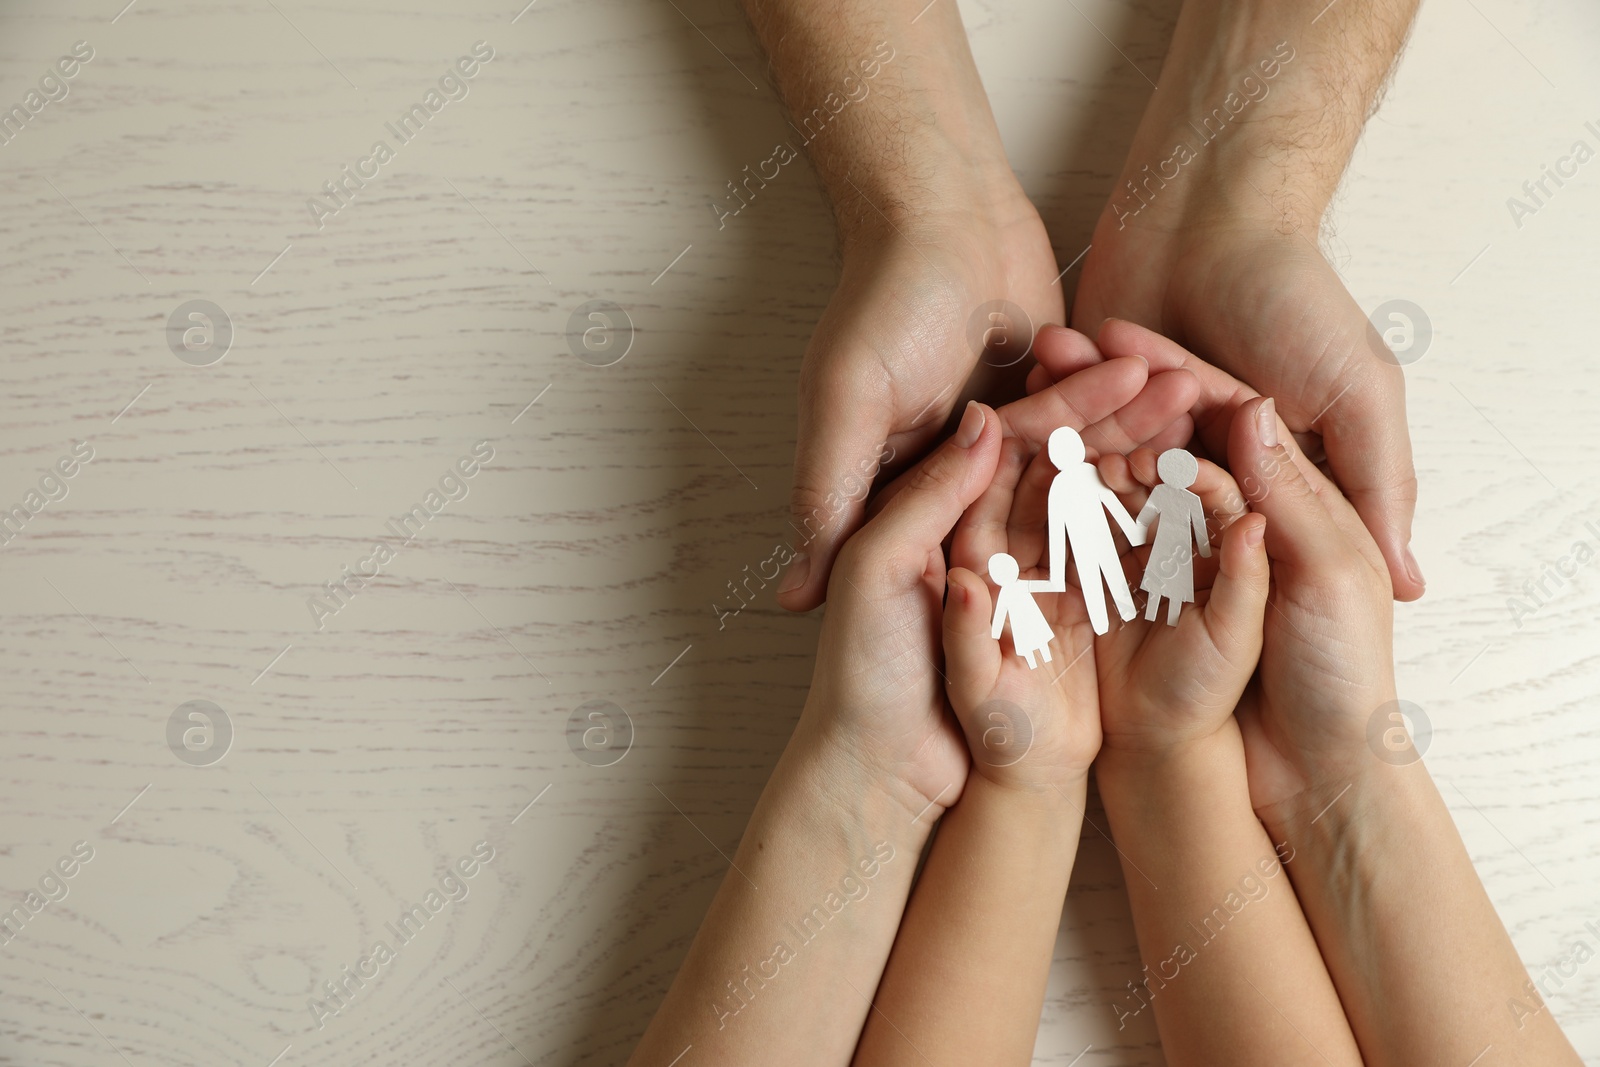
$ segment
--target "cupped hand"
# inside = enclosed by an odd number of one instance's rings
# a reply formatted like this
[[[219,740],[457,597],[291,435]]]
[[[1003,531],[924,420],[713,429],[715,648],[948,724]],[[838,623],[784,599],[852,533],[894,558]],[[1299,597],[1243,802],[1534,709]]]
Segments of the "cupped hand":
[[[1254,399],[1239,407],[1230,430],[1229,463],[1253,510],[1266,516],[1265,545],[1271,568],[1273,593],[1266,615],[1259,672],[1239,705],[1238,716],[1245,740],[1251,799],[1258,813],[1314,790],[1320,796],[1383,756],[1372,744],[1371,723],[1391,728],[1384,715],[1395,699],[1392,642],[1393,608],[1388,567],[1357,512],[1332,483],[1309,463],[1297,462],[1295,442],[1281,435],[1271,399]]]
[[[1064,320],[1064,310],[1054,257],[1037,213],[1008,173],[999,191],[897,224],[883,218],[870,236],[854,235],[847,245],[840,282],[807,348],[800,375],[798,436],[790,514],[800,553],[779,585],[778,602],[788,610],[806,611],[822,603],[838,549],[863,520],[866,491],[882,464],[901,467],[927,450],[967,395],[982,353],[983,305],[1004,300],[1021,308],[1033,323]]]
[[[1034,652],[1034,667],[1017,652],[1013,639],[1018,623],[1009,623],[1001,640],[994,639],[991,628],[999,588],[989,567],[998,558],[1014,560],[1019,582],[1047,577],[1042,568],[1047,478],[1041,479],[1034,454],[1020,437],[1005,438],[994,481],[964,515],[951,542],[951,564],[944,630],[946,682],[951,705],[963,727],[976,772],[1004,787],[1045,794],[1085,775],[1100,746],[1097,688],[1092,654],[1094,634],[1080,595],[1074,590],[1037,594],[1034,601],[1053,636],[1045,649]]]
[[[1198,460],[1198,474],[1189,489],[1199,498],[1207,531],[1208,555],[1200,555],[1198,542],[1171,542],[1152,566],[1169,577],[1182,565],[1192,568],[1194,602],[1182,605],[1176,625],[1167,624],[1172,602],[1164,598],[1154,605],[1141,585],[1156,546],[1163,543],[1160,524],[1170,524],[1192,538],[1186,516],[1174,513],[1153,518],[1155,540],[1122,556],[1137,602],[1154,610],[1117,624],[1094,641],[1105,748],[1128,752],[1159,753],[1232,727],[1234,710],[1258,663],[1269,583],[1268,557],[1263,546],[1263,517],[1246,513],[1244,500],[1229,473],[1208,461]],[[1143,448],[1127,456],[1104,456],[1099,465],[1104,482],[1121,496],[1130,513],[1138,515],[1161,480],[1156,452]]]
[[[1280,417],[1314,449],[1324,451],[1328,468],[1380,547],[1397,598],[1410,601],[1422,595],[1425,583],[1409,546],[1417,487],[1406,420],[1403,372],[1331,266],[1301,230],[1264,220],[1258,211],[1154,224],[1130,223],[1108,210],[1096,228],[1070,318],[1074,326],[1094,336],[1108,318],[1126,319],[1159,331],[1278,402]]]
[[[994,410],[972,402],[954,435],[912,470],[902,491],[844,546],[832,571],[828,611],[822,626],[812,686],[799,726],[843,753],[847,764],[898,790],[913,810],[955,802],[967,778],[968,754],[959,727],[949,715],[939,669],[946,568],[942,545],[966,509],[991,485],[1001,449],[1001,428]]]

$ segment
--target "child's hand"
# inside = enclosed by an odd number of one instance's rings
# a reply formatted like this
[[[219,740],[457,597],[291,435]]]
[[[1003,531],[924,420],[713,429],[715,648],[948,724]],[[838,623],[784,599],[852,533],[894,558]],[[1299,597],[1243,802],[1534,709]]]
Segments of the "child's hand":
[[[1067,782],[1083,782],[1100,744],[1091,626],[1080,595],[1074,590],[1039,594],[1036,603],[1054,635],[1046,661],[1033,668],[1015,651],[1010,635],[998,642],[991,633],[996,599],[980,573],[987,573],[991,559],[1002,553],[1014,560],[1023,580],[1047,577],[1040,567],[1045,545],[1046,499],[1053,468],[1042,451],[1030,467],[1027,446],[1020,438],[1006,438],[993,483],[963,516],[952,543],[944,638],[949,699],[964,729],[977,772],[1003,787],[1048,794]]]
[[[1199,496],[1212,546],[1209,558],[1198,555],[1198,547],[1173,550],[1173,556],[1153,564],[1171,575],[1177,568],[1176,554],[1186,550],[1193,575],[1194,602],[1184,606],[1176,626],[1168,625],[1167,613],[1181,601],[1150,605],[1154,612],[1118,625],[1094,641],[1106,750],[1155,754],[1232,727],[1232,714],[1256,666],[1261,649],[1263,616],[1269,587],[1269,565],[1262,538],[1266,519],[1244,513],[1244,502],[1232,478],[1215,464],[1199,459],[1197,476],[1188,490]],[[1115,454],[1100,460],[1102,479],[1128,501],[1130,513],[1143,507],[1150,490],[1161,483],[1157,454],[1142,448],[1126,458]],[[1124,554],[1131,587],[1138,589],[1155,544]],[[1155,520],[1172,526],[1170,545],[1192,546],[1186,515],[1170,514]],[[1156,545],[1165,541],[1156,527]],[[1213,546],[1220,530],[1220,552]]]
[[[1266,620],[1259,676],[1239,707],[1239,718],[1245,739],[1252,802],[1258,812],[1316,787],[1348,781],[1355,769],[1374,758],[1369,748],[1369,722],[1395,698],[1392,645],[1392,589],[1385,561],[1354,508],[1281,430],[1271,400],[1256,399],[1243,404],[1232,421],[1229,439],[1229,463],[1252,508],[1268,518],[1265,539],[1275,591]],[[1384,731],[1393,728],[1387,720],[1377,723]]]

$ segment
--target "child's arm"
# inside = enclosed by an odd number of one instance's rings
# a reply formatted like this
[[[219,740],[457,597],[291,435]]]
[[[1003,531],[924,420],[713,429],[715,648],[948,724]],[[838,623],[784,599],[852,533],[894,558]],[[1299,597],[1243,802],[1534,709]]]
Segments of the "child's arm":
[[[1186,605],[1176,627],[1135,619],[1095,641],[1105,739],[1096,765],[1099,788],[1122,860],[1144,968],[1127,978],[1111,1007],[1121,1028],[1134,1018],[1153,1011],[1168,1064],[1360,1065],[1359,1052],[1320,954],[1275,850],[1251,808],[1242,742],[1233,711],[1258,662],[1269,578],[1261,517],[1238,515],[1243,502],[1228,475],[1206,462],[1193,489],[1226,527],[1216,562],[1193,562],[1198,603]],[[1126,491],[1157,484],[1155,454],[1146,450],[1104,464],[1109,482]]]
[[[1355,510],[1299,451],[1274,419],[1270,400],[1246,403],[1230,424],[1229,460],[1258,509],[1268,517],[1267,539],[1275,590],[1262,656],[1260,693],[1241,708],[1252,799],[1264,824],[1296,851],[1288,868],[1368,1063],[1374,1067],[1428,1063],[1562,1065],[1580,1062],[1541,1000],[1479,881],[1446,806],[1412,747],[1395,752],[1369,739],[1369,722],[1387,725],[1385,710],[1393,707],[1392,604],[1388,569]]]
[[[1031,1061],[1057,927],[1078,843],[1089,767],[1099,736],[1092,662],[1085,654],[1090,632],[1076,591],[1045,595],[1040,605],[1057,634],[1054,659],[1035,670],[990,635],[991,589],[976,573],[993,552],[1015,550],[1025,571],[1038,563],[1044,536],[1042,491],[1019,506],[1035,505],[1039,513],[1027,519],[1041,544],[1007,544],[1007,518],[1022,520],[1011,501],[1027,458],[1022,442],[1008,439],[994,484],[968,512],[954,539],[950,572],[944,636],[948,692],[973,754],[973,770],[959,803],[945,815],[904,919],[857,1054],[857,1065],[1027,1065]]]

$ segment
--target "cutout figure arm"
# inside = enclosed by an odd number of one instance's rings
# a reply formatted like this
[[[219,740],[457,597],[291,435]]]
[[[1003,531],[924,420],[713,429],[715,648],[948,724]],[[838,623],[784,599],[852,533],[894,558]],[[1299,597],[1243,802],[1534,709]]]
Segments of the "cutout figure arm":
[[[1208,559],[1211,555],[1211,549],[1204,506],[1198,496],[1191,494],[1190,502],[1194,535],[1199,555]]]
[[[1147,531],[1146,525],[1140,521],[1135,521],[1112,490],[1102,485],[1101,490],[1101,498],[1107,510],[1126,536],[1131,546],[1140,546],[1145,543]]]

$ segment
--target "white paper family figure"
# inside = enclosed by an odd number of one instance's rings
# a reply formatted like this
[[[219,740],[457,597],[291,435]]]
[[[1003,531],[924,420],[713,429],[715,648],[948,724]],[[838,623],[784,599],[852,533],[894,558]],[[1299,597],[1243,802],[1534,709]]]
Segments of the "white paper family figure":
[[[1145,619],[1155,620],[1162,597],[1168,597],[1167,624],[1176,627],[1182,604],[1194,601],[1193,547],[1205,558],[1211,554],[1203,506],[1199,497],[1189,489],[1198,476],[1198,462],[1189,452],[1175,448],[1164,451],[1158,459],[1157,469],[1162,482],[1154,488],[1137,520],[1147,528],[1152,520],[1156,521],[1153,545],[1140,586],[1149,595]]]
[[[1067,589],[1065,571],[1069,545],[1091,622],[1096,634],[1105,634],[1110,628],[1104,593],[1108,588],[1124,622],[1137,614],[1107,518],[1108,511],[1133,546],[1144,544],[1146,531],[1102,480],[1096,467],[1085,460],[1085,449],[1079,433],[1070,427],[1061,427],[1052,432],[1047,445],[1049,457],[1059,472],[1052,481],[1047,500],[1048,546],[1051,572],[1047,580],[1026,583],[1035,591],[1063,592]]]
[[[1010,621],[1014,650],[1036,669],[1035,653],[1050,663],[1049,643],[1054,632],[1033,598],[1033,592],[1065,592],[1068,548],[1079,578],[1086,609],[1096,634],[1107,634],[1110,624],[1104,595],[1108,589],[1124,622],[1132,619],[1137,612],[1106,515],[1113,517],[1133,547],[1146,543],[1150,522],[1156,521],[1156,538],[1140,586],[1149,596],[1146,619],[1154,620],[1161,597],[1168,598],[1168,625],[1176,625],[1183,602],[1194,602],[1193,545],[1206,557],[1211,555],[1202,502],[1189,488],[1198,477],[1198,461],[1182,448],[1163,451],[1156,464],[1161,479],[1135,520],[1089,462],[1079,433],[1068,426],[1051,432],[1047,453],[1059,472],[1052,480],[1047,503],[1049,578],[1022,582],[1017,561],[1007,553],[997,553],[988,560],[989,577],[999,587],[992,624],[992,635],[997,641]]]
[[[1017,561],[1007,553],[996,553],[988,559],[989,576],[998,586],[991,635],[996,641],[1001,637],[1005,624],[1009,619],[1015,651],[1026,659],[1030,669],[1038,667],[1034,657],[1036,652],[1042,655],[1043,662],[1051,662],[1049,643],[1053,637],[1053,629],[1033,598],[1027,583],[1019,581],[1020,570]]]

